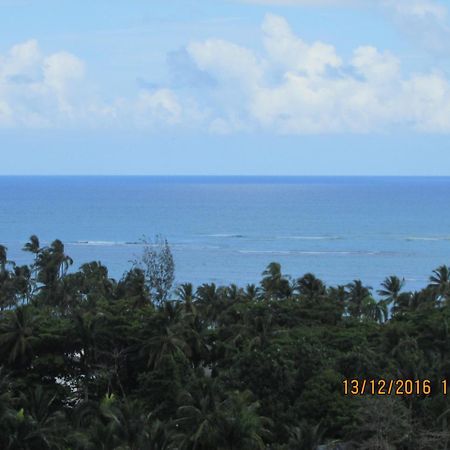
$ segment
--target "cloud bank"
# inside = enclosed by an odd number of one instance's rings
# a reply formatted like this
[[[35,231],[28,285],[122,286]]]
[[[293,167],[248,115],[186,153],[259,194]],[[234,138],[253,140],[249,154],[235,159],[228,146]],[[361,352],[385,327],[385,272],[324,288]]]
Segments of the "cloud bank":
[[[274,15],[267,15],[261,28],[265,52],[261,55],[230,42],[215,40],[191,43],[187,50],[197,65],[220,80],[220,85],[225,89],[231,85],[235,93],[242,101],[240,110],[232,109],[233,119],[229,121],[225,113],[220,119],[222,124],[228,123],[228,130],[237,123],[239,129],[244,123],[247,128],[267,130],[287,134],[383,131],[400,127],[429,132],[450,132],[450,84],[445,75],[437,71],[404,75],[401,66],[401,62],[395,55],[371,46],[362,46],[355,49],[350,61],[344,61],[333,46],[322,42],[307,43],[295,35],[285,19]],[[221,106],[227,111],[226,104]]]
[[[215,133],[232,133],[242,131],[289,134],[354,133],[385,132],[401,129],[432,133],[450,133],[450,81],[445,73],[432,69],[419,73],[404,73],[400,59],[387,50],[365,45],[355,48],[350,58],[343,58],[332,44],[321,42],[307,42],[295,34],[285,18],[268,14],[261,26],[262,52],[226,40],[212,39],[190,42],[186,48],[168,58],[178,79],[185,75],[186,79],[161,87],[143,88],[132,98],[117,98],[108,102],[93,88],[87,77],[86,64],[78,57],[65,51],[44,55],[34,39],[17,45],[0,58],[0,128],[83,127],[93,128],[186,129]],[[420,1],[410,13],[421,17],[431,15],[437,19],[443,12],[438,9],[422,9],[417,5],[432,3]],[[181,63],[183,70],[178,70],[176,65]]]

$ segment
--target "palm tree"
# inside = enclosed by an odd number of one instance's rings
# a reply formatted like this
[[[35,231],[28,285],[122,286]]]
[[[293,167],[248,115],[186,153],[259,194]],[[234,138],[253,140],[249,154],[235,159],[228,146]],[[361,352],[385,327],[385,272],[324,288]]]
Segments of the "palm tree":
[[[40,250],[40,243],[38,238],[36,235],[32,235],[29,239],[29,242],[28,242],[24,245],[23,250],[34,254],[38,254]]]
[[[29,286],[29,294],[27,300],[29,302],[31,298],[36,290],[37,286],[37,262],[38,256],[41,250],[39,238],[35,235],[29,237],[29,241],[24,245],[23,250],[30,253],[34,255],[34,260],[33,264],[29,268],[30,273]]]
[[[426,290],[418,292],[417,291],[411,292],[401,292],[397,297],[392,307],[392,315],[400,315],[407,312],[417,310],[421,306],[431,306],[434,304],[433,295],[427,295]]]
[[[175,293],[178,298],[184,305],[185,314],[192,314],[196,315],[196,308],[193,301],[194,299],[194,291],[192,283],[183,283],[175,289]]]
[[[192,283],[184,283],[177,287],[178,288],[174,291],[179,300],[188,303],[192,302],[194,295],[193,287]]]
[[[42,294],[40,298],[48,304],[54,304],[58,303],[58,300],[64,299],[63,292],[60,292],[62,287],[60,281],[67,273],[69,266],[73,264],[73,260],[64,253],[64,244],[58,239],[51,243],[50,247],[45,248],[41,248],[37,254],[35,265],[37,272],[37,282],[41,284],[40,290]]]
[[[378,302],[370,296],[368,296],[363,299],[361,306],[361,315],[363,318],[371,320],[379,323],[383,323],[387,319],[388,313],[387,303],[383,300]]]
[[[14,290],[16,294],[22,301],[27,303],[30,301],[32,293],[32,275],[29,266],[24,265],[22,266],[15,266],[13,280]]]
[[[9,312],[6,320],[1,323],[0,330],[0,351],[3,356],[12,365],[17,364],[24,365],[30,359],[32,352],[33,344],[37,339],[34,334],[34,318],[31,317],[28,307],[24,306],[20,306],[13,311]]]
[[[78,273],[81,275],[81,285],[79,289],[84,295],[96,298],[106,298],[111,297],[115,287],[116,281],[108,277],[108,268],[99,262],[95,261],[94,262],[86,263],[81,266]]]
[[[14,272],[9,271],[6,266],[7,266],[8,262],[6,259],[6,248],[5,253],[1,256],[0,267],[0,311],[10,308],[16,305],[18,294],[18,288],[19,288],[15,274],[16,268],[17,267],[13,266]]]
[[[344,302],[345,302],[348,296],[348,293],[346,289],[346,286],[342,285],[338,285],[335,287],[329,287],[328,290],[328,295],[334,299],[339,301],[343,303]]]
[[[218,290],[214,282],[209,284],[205,283],[198,287],[195,296],[199,304],[206,305],[216,302],[218,300],[219,294]]]
[[[261,281],[261,285],[264,295],[266,299],[281,299],[289,297],[292,293],[292,289],[288,278],[284,277],[281,272],[281,265],[275,262],[271,262],[267,267],[262,274],[263,278]]]
[[[299,426],[293,427],[288,429],[289,436],[288,447],[286,447],[290,450],[317,450],[324,439],[325,430],[320,423],[312,425],[304,421]]]
[[[67,272],[68,268],[74,261],[64,253],[64,245],[59,239],[53,241],[50,247],[40,249],[37,255],[36,265],[37,265],[39,272],[38,277],[40,282],[47,285],[55,282],[56,281]]]
[[[260,288],[259,288],[254,284],[248,284],[245,288],[243,295],[243,299],[248,301],[252,301],[256,300],[260,298]]]
[[[73,259],[69,256],[64,253],[65,248],[63,243],[58,238],[51,243],[50,250],[53,256],[56,265],[58,269],[59,275],[60,278],[64,276],[67,272],[69,266],[73,264]]]
[[[19,403],[22,407],[17,416],[16,425],[13,435],[12,443],[14,442],[11,448],[28,448],[33,449],[37,448],[48,449],[65,447],[64,443],[65,435],[65,426],[64,424],[65,416],[62,411],[57,409],[56,404],[56,395],[48,394],[40,384],[36,388],[30,389],[27,393],[21,392],[19,399]]]
[[[234,302],[241,300],[243,293],[242,289],[238,288],[237,284],[232,283],[232,284],[226,287],[224,292],[225,296],[229,301]]]
[[[213,283],[207,284],[205,283],[198,287],[196,293],[196,303],[203,314],[210,322],[211,326],[216,326],[218,318],[230,304],[224,300],[224,295],[225,293],[224,288],[219,288]]]
[[[73,316],[75,336],[75,344],[78,350],[78,355],[76,359],[77,361],[78,359],[83,373],[87,373],[97,360],[97,354],[99,335],[100,334],[99,327],[104,318],[102,315],[95,315],[88,313],[76,312]]]
[[[404,279],[401,279],[396,276],[388,276],[381,284],[382,289],[378,290],[377,292],[380,296],[384,298],[385,302],[389,305],[395,303],[404,285],[405,281]]]
[[[450,269],[447,265],[443,265],[432,271],[433,275],[430,276],[430,281],[429,286],[433,292],[435,292],[439,300],[443,299],[448,300],[450,296]]]
[[[143,270],[137,267],[134,267],[127,272],[121,280],[117,283],[116,296],[117,298],[122,299],[126,298],[130,301],[137,307],[141,307],[150,304],[150,295],[146,283],[145,274]]]
[[[407,294],[410,294],[407,308],[412,310],[416,310],[424,308],[434,308],[436,304],[436,294],[433,288],[432,288],[428,287],[420,291],[416,291]],[[406,309],[406,299],[405,299],[403,308],[403,302],[401,302],[401,298],[404,294],[404,293],[400,295],[398,300],[399,308],[400,309]]]
[[[183,311],[183,308],[179,302],[165,302],[158,313],[157,320],[157,333],[146,340],[143,345],[141,351],[148,355],[147,367],[158,368],[166,358],[172,359],[178,356],[184,358],[190,355],[190,349],[185,339],[184,331],[180,323]]]
[[[106,394],[101,401],[97,413],[97,417],[94,421],[90,429],[96,448],[125,448],[129,450],[138,450],[150,448],[151,426],[150,416],[144,413],[141,403],[137,400],[127,400],[121,401],[113,394]],[[102,435],[106,435],[109,446],[103,447],[104,443]]]
[[[252,402],[250,391],[240,392],[236,392],[230,393],[223,403],[223,420],[221,424],[221,432],[223,443],[223,448],[230,450],[236,449],[261,450],[266,448],[265,439],[270,437],[269,426],[273,423],[268,419],[257,414],[260,407],[259,402]]]
[[[13,273],[9,270],[7,266],[11,265],[14,270],[15,268],[15,263],[8,261],[7,256],[7,249],[4,245],[0,245],[0,311],[15,305],[16,303],[16,289]]]
[[[255,336],[249,341],[249,348],[251,349],[255,347],[263,348],[267,346],[273,333],[272,332],[274,326],[274,322],[272,314],[264,314],[266,315],[253,317],[253,321],[254,333],[251,333]]]
[[[219,429],[222,419],[220,412],[220,394],[217,381],[208,379],[200,380],[199,389],[192,392],[185,392],[181,394],[180,399],[181,406],[177,410],[177,418],[174,424],[177,430],[173,440],[180,445],[180,449],[199,450],[220,449],[220,442]]]
[[[12,380],[5,372],[4,368],[0,366],[0,448],[7,448],[10,434],[11,434],[17,411],[13,409]]]
[[[300,294],[308,299],[313,299],[325,295],[326,291],[326,288],[323,282],[319,279],[312,273],[307,273],[302,277],[298,279],[296,283],[295,288]]]
[[[72,425],[75,431],[69,436],[69,440],[75,448],[97,449],[97,448],[106,450],[112,448],[118,448],[120,441],[118,436],[122,418],[120,402],[114,393],[106,393],[99,401],[87,400],[77,403],[71,412],[71,417]]]
[[[173,358],[176,356],[184,357],[190,355],[190,349],[184,338],[179,335],[170,328],[165,328],[163,332],[152,338],[144,344],[144,348],[148,353],[148,367],[156,368],[160,366],[165,358]]]
[[[58,429],[56,425],[51,424],[51,428],[47,428],[46,424],[42,424],[36,421],[34,417],[26,413],[22,407],[16,414],[15,418],[8,437],[8,445],[4,448],[8,450],[33,450],[37,449],[41,450],[51,450],[57,448],[61,448],[61,444],[63,445],[63,438],[58,435],[58,431],[63,434],[62,430]]]
[[[355,280],[351,283],[347,284],[348,293],[347,302],[347,309],[350,316],[357,318],[361,317],[362,313],[362,308],[364,300],[371,296],[371,287],[365,286],[362,284],[361,280]]]
[[[225,450],[241,449],[258,450],[266,448],[264,439],[269,435],[268,427],[270,421],[258,415],[259,403],[251,401],[249,392],[233,392],[227,395],[223,395],[216,380],[205,379],[201,382],[200,389],[192,392],[185,392],[180,399],[182,405],[178,409],[178,418],[175,422],[178,432],[174,438],[175,443],[178,443],[181,449],[204,450],[216,449]]]
[[[0,246],[0,279],[3,278],[6,273],[7,255],[7,249],[5,246],[1,245]]]

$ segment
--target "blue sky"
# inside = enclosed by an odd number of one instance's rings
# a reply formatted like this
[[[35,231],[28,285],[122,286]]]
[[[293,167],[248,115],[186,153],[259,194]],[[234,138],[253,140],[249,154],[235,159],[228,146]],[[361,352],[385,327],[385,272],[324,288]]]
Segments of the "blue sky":
[[[435,0],[330,0],[128,1],[96,1],[89,5],[71,1],[0,0],[0,174],[158,174],[333,175],[450,175],[450,20],[446,2]]]

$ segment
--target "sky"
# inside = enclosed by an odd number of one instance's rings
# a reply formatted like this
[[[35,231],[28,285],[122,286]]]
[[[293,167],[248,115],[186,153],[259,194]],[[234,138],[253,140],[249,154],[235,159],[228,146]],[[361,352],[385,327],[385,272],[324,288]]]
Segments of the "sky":
[[[0,0],[0,175],[450,175],[450,2],[435,0],[149,0],[79,2],[63,0]]]

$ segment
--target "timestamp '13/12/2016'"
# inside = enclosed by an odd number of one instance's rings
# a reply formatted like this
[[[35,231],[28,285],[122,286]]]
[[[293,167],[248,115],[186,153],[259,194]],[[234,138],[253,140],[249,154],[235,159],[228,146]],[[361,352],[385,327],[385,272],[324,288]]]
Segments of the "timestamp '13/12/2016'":
[[[426,396],[436,394],[441,394],[446,395],[449,391],[450,387],[447,380],[442,380],[437,383],[432,383],[431,380],[425,379],[421,380],[407,379],[347,379],[343,380],[343,395],[356,396],[370,395],[375,396],[395,395],[398,396]]]

